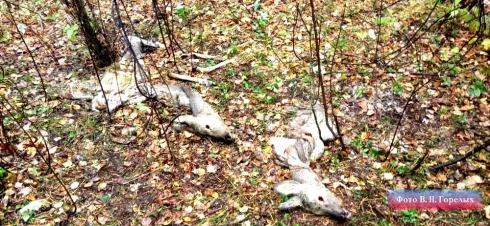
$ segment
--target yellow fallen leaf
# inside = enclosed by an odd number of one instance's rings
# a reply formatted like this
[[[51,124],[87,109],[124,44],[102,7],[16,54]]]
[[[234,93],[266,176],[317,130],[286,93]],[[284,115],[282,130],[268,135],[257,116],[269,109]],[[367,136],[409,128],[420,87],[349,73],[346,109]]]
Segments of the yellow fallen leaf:
[[[71,104],[70,107],[71,110],[77,110],[81,109],[81,106],[76,104]]]
[[[447,178],[445,173],[438,173],[437,175],[437,179],[442,182],[448,181],[447,180]]]
[[[89,182],[84,184],[84,186],[83,184],[84,188],[91,187],[93,184],[93,182],[89,181]]]
[[[268,146],[264,148],[263,151],[267,153],[269,153],[271,150],[271,146]]]
[[[366,140],[368,137],[369,139],[369,137],[368,133],[364,132],[361,134],[361,140]]]
[[[192,171],[195,175],[196,174],[200,176],[202,176],[207,172],[203,169],[199,168]]]
[[[359,180],[357,180],[359,179],[353,176],[351,176],[348,178],[348,182],[353,183],[358,183]]]
[[[101,190],[103,190],[107,187],[107,183],[103,182],[101,183],[99,183],[98,188],[99,192]]]
[[[67,162],[63,163],[63,166],[68,168],[69,167],[70,167],[74,164],[70,161],[72,160],[68,160]]]
[[[490,219],[490,205],[489,205],[485,207],[485,215],[487,219]]]
[[[474,109],[474,105],[464,105],[466,106],[462,106],[460,109],[461,111],[465,111]]]
[[[193,220],[189,217],[184,217],[184,222],[190,222]]]
[[[153,137],[158,137],[159,134],[158,131],[156,131],[152,130],[154,131],[149,131],[149,135]]]

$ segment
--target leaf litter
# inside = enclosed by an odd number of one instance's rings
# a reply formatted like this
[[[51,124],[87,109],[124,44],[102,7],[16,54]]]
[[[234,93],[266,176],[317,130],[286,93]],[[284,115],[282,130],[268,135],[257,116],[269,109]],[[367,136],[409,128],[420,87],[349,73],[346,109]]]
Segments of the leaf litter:
[[[69,189],[78,207],[72,224],[161,225],[179,224],[192,225],[215,225],[238,224],[250,225],[297,224],[322,225],[339,223],[325,217],[314,216],[298,209],[287,214],[275,209],[283,198],[271,191],[272,185],[289,177],[288,170],[275,167],[271,160],[271,147],[267,141],[292,115],[298,106],[307,106],[312,96],[312,78],[305,76],[312,62],[308,57],[308,28],[301,26],[294,37],[296,47],[292,47],[291,25],[294,21],[295,3],[278,1],[233,3],[214,1],[205,5],[181,3],[198,16],[193,21],[194,37],[206,38],[201,42],[196,39],[193,51],[237,55],[239,63],[208,74],[217,84],[211,88],[197,85],[205,99],[214,105],[236,133],[238,140],[235,145],[226,145],[187,133],[178,134],[169,130],[169,142],[163,138],[160,126],[170,122],[146,117],[151,111],[147,103],[120,107],[109,124],[102,114],[91,112],[89,102],[63,100],[60,85],[93,77],[87,58],[72,55],[81,45],[81,36],[74,42],[69,40],[61,30],[68,19],[48,22],[44,28],[35,23],[22,22],[22,32],[30,49],[42,49],[36,59],[50,59],[49,52],[32,33],[46,34],[42,29],[48,29],[59,41],[49,44],[58,49],[56,60],[42,60],[42,69],[54,97],[52,101],[44,101],[26,51],[21,46],[19,34],[11,33],[13,43],[1,47],[8,71],[18,70],[8,75],[13,84],[0,84],[0,93],[11,105],[5,105],[1,110],[14,112],[24,110],[28,119],[9,131],[10,135],[19,138],[14,146],[1,144],[2,162],[17,162],[2,179],[1,222],[7,225],[28,221],[33,224],[53,225],[60,221],[71,207],[66,191],[54,178],[47,165],[36,156],[51,153],[51,165]],[[379,54],[387,54],[405,45],[397,38],[399,30],[410,36],[416,34],[415,24],[420,23],[419,17],[408,13],[410,8],[416,12],[425,12],[423,4],[407,3],[389,9],[386,16],[399,16],[391,29],[381,35],[370,24],[375,21],[366,14],[354,15],[340,22],[343,3],[328,3],[322,8],[328,13],[322,26],[329,27],[322,36],[326,52],[323,59],[331,56],[339,22],[345,27],[346,40],[352,41],[334,61],[339,72],[333,77],[323,76],[326,83],[332,80],[341,96],[334,112],[340,119],[350,150],[340,150],[337,142],[325,147],[325,155],[315,164],[315,170],[356,216],[350,223],[380,222],[379,215],[390,221],[401,223],[401,214],[382,205],[387,189],[480,189],[488,201],[488,189],[481,186],[488,181],[488,155],[481,151],[475,158],[433,174],[422,169],[408,178],[403,174],[427,149],[429,153],[424,165],[428,167],[453,159],[472,150],[481,141],[468,125],[480,125],[480,134],[488,134],[490,125],[488,94],[488,75],[480,72],[488,69],[488,54],[477,48],[473,50],[460,48],[472,35],[467,31],[447,40],[452,43],[439,49],[434,43],[421,39],[417,47],[425,64],[442,65],[463,51],[469,51],[451,80],[435,79],[418,92],[416,101],[410,102],[389,160],[385,163],[374,150],[388,151],[396,124],[416,82],[429,80],[411,72],[419,67],[413,59],[414,52],[404,51],[389,57],[391,70],[374,70],[380,66],[373,63],[363,66],[357,63]],[[128,4],[132,16],[151,15],[149,4],[138,1]],[[175,34],[184,41],[188,31],[181,21]],[[149,54],[156,59],[165,59],[164,50],[159,50]],[[350,158],[338,161],[338,151],[347,151]],[[176,111],[166,107],[161,113],[169,117]],[[172,161],[168,146],[174,151],[179,161]],[[424,215],[435,216],[441,212],[421,211]],[[363,5],[351,3],[352,9],[363,10]],[[20,128],[33,135],[33,141],[26,137]],[[102,8],[110,9],[110,2],[102,1]],[[426,224],[445,222],[427,218]],[[306,13],[303,20],[312,21]],[[26,161],[19,161],[14,152]],[[487,220],[489,213],[487,205],[485,212]],[[482,49],[488,46],[485,38]],[[378,38],[382,44],[376,49]],[[38,153],[36,147],[46,151]],[[472,214],[462,211],[463,216]],[[295,53],[304,59],[298,60]]]

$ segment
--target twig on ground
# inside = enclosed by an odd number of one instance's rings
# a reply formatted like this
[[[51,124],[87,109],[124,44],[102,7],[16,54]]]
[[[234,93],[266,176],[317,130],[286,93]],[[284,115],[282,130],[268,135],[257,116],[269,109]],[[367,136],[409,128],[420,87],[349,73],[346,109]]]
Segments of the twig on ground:
[[[447,166],[453,165],[454,164],[460,161],[462,161],[471,156],[483,150],[490,151],[486,148],[489,146],[490,146],[490,140],[486,140],[482,145],[478,146],[471,151],[465,154],[465,155],[450,161],[431,167],[432,170],[437,171]]]

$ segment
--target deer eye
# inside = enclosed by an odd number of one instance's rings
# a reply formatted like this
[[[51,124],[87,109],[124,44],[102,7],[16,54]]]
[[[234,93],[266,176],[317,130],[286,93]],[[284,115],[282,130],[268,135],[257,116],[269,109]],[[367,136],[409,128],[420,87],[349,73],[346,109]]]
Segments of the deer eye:
[[[324,200],[322,196],[320,196],[319,195],[318,200],[323,202]]]
[[[205,129],[210,129],[210,126],[208,125],[204,126],[207,128]]]

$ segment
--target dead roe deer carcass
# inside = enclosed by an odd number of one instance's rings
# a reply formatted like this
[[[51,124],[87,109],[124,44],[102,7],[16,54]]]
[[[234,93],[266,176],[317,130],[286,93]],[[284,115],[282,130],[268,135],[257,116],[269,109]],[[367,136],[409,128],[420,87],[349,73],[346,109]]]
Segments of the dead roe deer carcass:
[[[274,137],[270,139],[270,143],[274,145],[273,154],[275,163],[280,166],[290,168],[291,180],[287,180],[274,185],[273,189],[277,192],[284,195],[294,195],[288,200],[280,204],[278,208],[281,210],[288,210],[299,207],[303,207],[306,210],[317,215],[329,215],[341,220],[346,220],[351,217],[351,213],[344,208],[340,199],[323,185],[320,179],[314,171],[309,166],[310,162],[319,158],[323,153],[324,142],[334,140],[337,130],[330,131],[326,125],[325,120],[325,114],[321,106],[315,106],[314,109],[319,123],[317,127],[315,122],[315,118],[311,109],[298,112],[296,116],[289,125],[288,131],[284,137]],[[330,122],[331,128],[334,128]],[[320,132],[318,130],[319,126]]]

